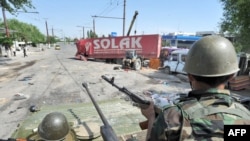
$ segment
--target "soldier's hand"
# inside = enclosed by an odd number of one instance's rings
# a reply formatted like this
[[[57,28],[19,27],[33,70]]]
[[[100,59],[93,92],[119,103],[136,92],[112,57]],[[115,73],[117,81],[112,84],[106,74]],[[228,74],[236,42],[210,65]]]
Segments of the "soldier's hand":
[[[141,107],[141,111],[142,115],[143,115],[148,119],[154,118],[155,116],[155,112],[154,105],[153,101],[150,101],[150,105],[149,105],[146,107]]]

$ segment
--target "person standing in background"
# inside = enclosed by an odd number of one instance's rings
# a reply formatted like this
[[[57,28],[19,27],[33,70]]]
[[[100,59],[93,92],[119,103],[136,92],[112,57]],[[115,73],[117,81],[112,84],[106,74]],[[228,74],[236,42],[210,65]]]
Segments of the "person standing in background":
[[[23,48],[24,57],[28,56],[27,55],[27,48],[26,44]]]

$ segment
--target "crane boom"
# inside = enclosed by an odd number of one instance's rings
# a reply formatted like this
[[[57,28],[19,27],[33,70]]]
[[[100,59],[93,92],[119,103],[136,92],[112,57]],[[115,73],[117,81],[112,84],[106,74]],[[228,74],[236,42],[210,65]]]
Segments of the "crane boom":
[[[127,36],[129,36],[133,25],[136,18],[138,14],[138,11],[135,11],[135,13],[131,22],[129,29],[127,33]]]

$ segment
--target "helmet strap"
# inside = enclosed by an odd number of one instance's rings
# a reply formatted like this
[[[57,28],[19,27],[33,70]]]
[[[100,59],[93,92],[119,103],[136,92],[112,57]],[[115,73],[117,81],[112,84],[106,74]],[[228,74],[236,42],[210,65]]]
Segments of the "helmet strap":
[[[189,81],[191,89],[193,90],[192,82],[190,81]]]

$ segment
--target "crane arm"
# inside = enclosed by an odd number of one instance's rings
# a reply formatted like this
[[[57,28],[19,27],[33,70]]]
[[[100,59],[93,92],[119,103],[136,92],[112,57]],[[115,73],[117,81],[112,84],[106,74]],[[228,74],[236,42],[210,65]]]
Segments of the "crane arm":
[[[135,13],[131,22],[129,29],[127,33],[127,36],[129,36],[133,25],[136,18],[138,14],[138,11],[135,11]]]

